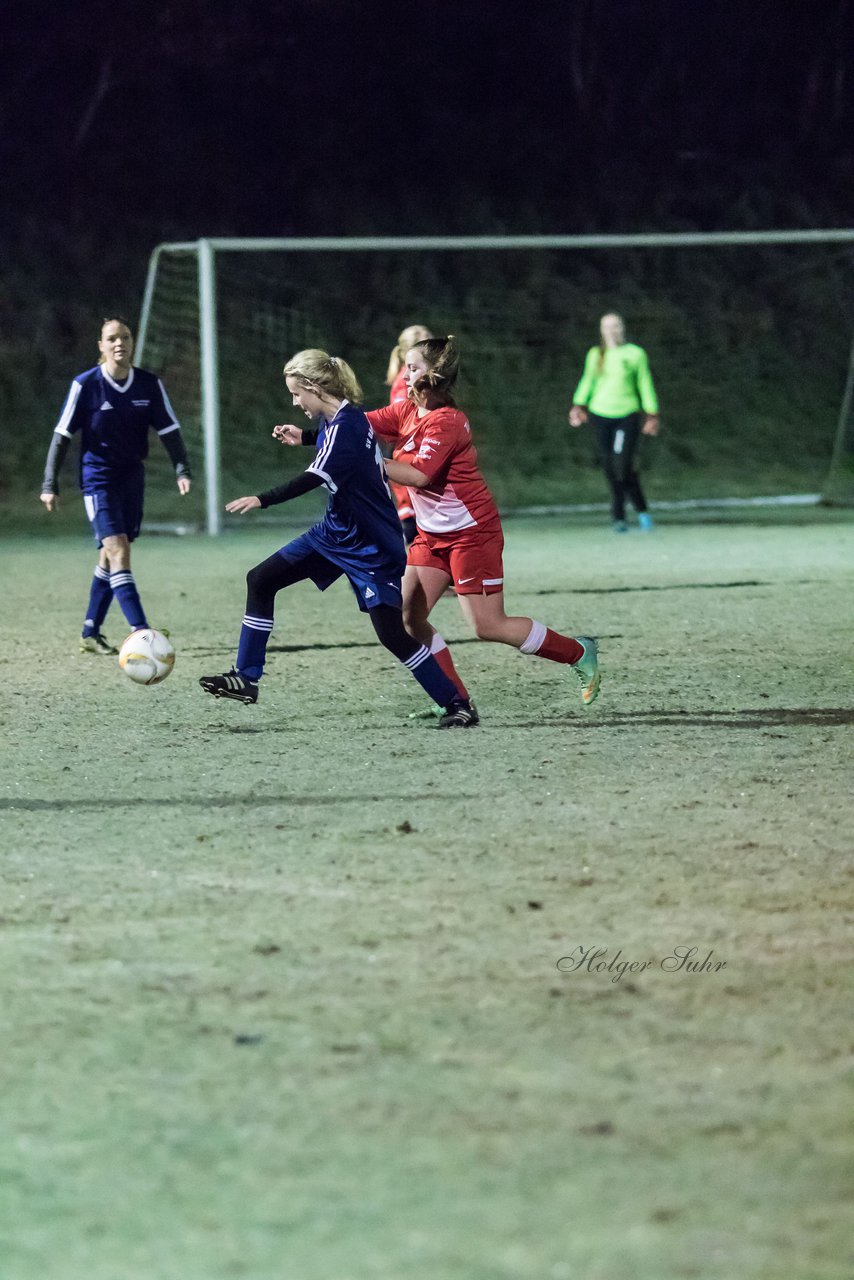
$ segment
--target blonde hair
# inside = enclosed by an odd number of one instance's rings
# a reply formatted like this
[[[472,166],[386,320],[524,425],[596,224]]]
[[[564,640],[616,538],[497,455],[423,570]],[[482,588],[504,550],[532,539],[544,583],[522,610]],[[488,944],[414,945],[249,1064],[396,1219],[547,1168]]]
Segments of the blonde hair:
[[[352,368],[341,357],[331,356],[321,349],[307,349],[297,353],[286,363],[283,372],[285,378],[293,377],[310,390],[356,404],[360,402],[363,395],[361,387]]]
[[[386,376],[386,384],[391,387],[404,364],[406,352],[416,346],[417,343],[433,336],[429,329],[419,324],[413,324],[403,329],[398,337],[397,342],[390,355]]]

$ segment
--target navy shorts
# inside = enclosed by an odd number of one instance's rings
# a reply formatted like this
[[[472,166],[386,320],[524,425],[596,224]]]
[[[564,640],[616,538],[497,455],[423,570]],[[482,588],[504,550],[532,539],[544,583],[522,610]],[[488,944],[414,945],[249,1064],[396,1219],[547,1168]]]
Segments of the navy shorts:
[[[144,486],[144,470],[140,470],[106,487],[84,493],[83,497],[86,513],[92,527],[96,541],[100,547],[106,537],[124,534],[132,543],[139,535],[143,514]]]
[[[339,564],[332,560],[326,552],[320,552],[307,535],[302,535],[280,549],[278,554],[289,564],[302,569],[305,577],[311,580],[321,591],[325,590],[343,575],[347,578],[356,595],[360,610],[366,611],[381,604],[389,605],[398,609],[402,608],[401,576],[393,573],[361,571],[356,566]]]

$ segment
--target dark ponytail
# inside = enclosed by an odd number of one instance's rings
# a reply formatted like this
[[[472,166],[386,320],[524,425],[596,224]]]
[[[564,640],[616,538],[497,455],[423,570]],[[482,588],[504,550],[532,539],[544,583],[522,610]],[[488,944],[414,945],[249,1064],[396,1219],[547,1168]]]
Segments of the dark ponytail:
[[[427,397],[436,405],[455,405],[452,392],[459,373],[460,355],[452,334],[445,337],[428,338],[416,343],[412,349],[420,352],[428,366],[427,370],[412,384],[412,388],[419,397]]]

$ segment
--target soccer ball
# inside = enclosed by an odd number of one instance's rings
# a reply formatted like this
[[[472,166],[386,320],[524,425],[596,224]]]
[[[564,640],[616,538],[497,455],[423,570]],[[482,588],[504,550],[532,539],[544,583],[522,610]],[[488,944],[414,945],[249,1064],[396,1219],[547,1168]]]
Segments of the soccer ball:
[[[131,680],[139,684],[150,685],[163,681],[172,671],[175,659],[175,652],[169,640],[160,632],[151,628],[144,628],[131,633],[123,643],[119,653],[119,666]]]

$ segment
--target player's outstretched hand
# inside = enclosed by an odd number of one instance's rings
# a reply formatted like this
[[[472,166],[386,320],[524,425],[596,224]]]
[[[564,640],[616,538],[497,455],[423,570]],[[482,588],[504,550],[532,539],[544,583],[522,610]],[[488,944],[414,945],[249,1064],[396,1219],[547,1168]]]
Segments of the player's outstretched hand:
[[[260,499],[256,496],[243,496],[226,504],[225,510],[233,514],[237,513],[244,514],[254,509],[261,507]]]
[[[186,476],[180,476],[177,480],[177,486],[181,495],[185,495],[190,491],[191,483],[190,478]]]
[[[587,419],[587,411],[583,406],[573,405],[569,411],[568,418],[569,424],[573,427],[580,427],[586,423]]]
[[[281,443],[289,445],[301,445],[303,441],[302,436],[302,428],[288,424],[282,424],[274,426],[272,433],[273,437]]]
[[[52,493],[44,492],[40,494],[40,500],[45,506],[48,512],[51,512],[59,506],[59,499],[58,495]]]
[[[660,428],[660,422],[659,415],[646,415],[645,423],[642,428],[642,434],[650,436],[656,436]]]

